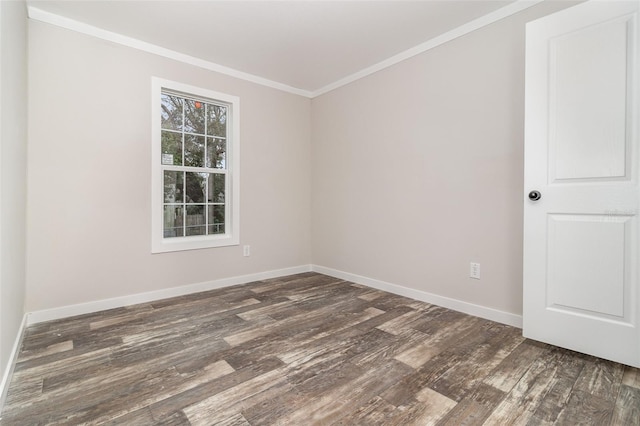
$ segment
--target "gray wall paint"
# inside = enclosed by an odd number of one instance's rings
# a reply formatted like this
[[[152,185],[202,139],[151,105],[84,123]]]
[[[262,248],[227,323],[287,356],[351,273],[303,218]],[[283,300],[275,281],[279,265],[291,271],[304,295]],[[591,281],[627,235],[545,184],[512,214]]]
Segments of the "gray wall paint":
[[[26,7],[24,1],[10,2],[1,1],[0,6],[0,150],[0,375],[4,374],[24,313],[25,287],[25,245],[26,149],[27,127],[26,117],[27,81],[27,64],[26,60],[27,34]]]
[[[571,5],[567,2],[546,2],[312,100],[312,226],[313,260],[316,264],[515,314],[522,314],[522,239],[525,22]],[[468,278],[471,261],[481,263],[481,281]]]
[[[306,264],[310,264],[310,100],[38,22],[30,21],[29,26],[29,122],[28,221],[27,311],[40,310]],[[155,254],[150,253],[150,182],[151,124],[150,101],[151,75],[240,97],[241,123],[241,213],[240,246]],[[251,244],[251,257],[242,257],[242,244]]]
[[[566,2],[546,2],[311,101],[295,96],[38,22],[29,22],[29,92],[27,310],[39,310],[127,295],[251,273],[313,263],[517,314],[521,313],[524,36],[526,22],[573,4]],[[242,258],[242,246],[150,255],[149,152],[150,148],[149,79],[153,75],[239,96],[242,110],[241,243],[252,245],[252,257]],[[482,263],[482,281],[467,279],[470,260]]]

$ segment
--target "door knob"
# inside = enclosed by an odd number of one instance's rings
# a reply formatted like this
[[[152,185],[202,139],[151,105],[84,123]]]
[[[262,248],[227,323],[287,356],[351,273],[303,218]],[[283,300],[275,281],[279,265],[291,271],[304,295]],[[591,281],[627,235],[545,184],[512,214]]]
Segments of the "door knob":
[[[532,201],[536,201],[540,199],[541,197],[541,193],[535,189],[528,194],[528,198]]]

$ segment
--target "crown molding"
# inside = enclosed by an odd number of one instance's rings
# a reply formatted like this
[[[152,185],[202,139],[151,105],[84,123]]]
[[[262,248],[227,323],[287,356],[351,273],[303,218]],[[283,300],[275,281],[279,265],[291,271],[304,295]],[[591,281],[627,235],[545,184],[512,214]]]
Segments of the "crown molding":
[[[72,19],[45,11],[36,7],[28,6],[28,18],[60,27],[167,58],[264,86],[312,99],[394,65],[505,18],[536,5],[545,0],[518,0],[508,5],[456,28],[371,66],[343,78],[314,91],[301,89],[208,61],[150,43],[103,29]]]
[[[414,47],[404,51],[376,64],[366,68],[312,92],[310,97],[313,98],[349,84],[372,74],[387,68],[439,46],[460,37],[522,11],[542,2],[543,0],[517,0],[517,1],[488,14],[462,25]]]
[[[28,18],[53,25],[87,35],[136,49],[208,70],[282,91],[310,98],[311,92],[258,76],[208,61],[137,39],[106,30],[75,20],[45,11],[32,6],[28,6]]]

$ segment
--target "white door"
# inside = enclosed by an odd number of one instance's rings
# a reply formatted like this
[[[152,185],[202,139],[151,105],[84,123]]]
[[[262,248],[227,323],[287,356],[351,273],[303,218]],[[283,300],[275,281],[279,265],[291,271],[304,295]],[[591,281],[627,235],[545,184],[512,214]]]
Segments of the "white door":
[[[524,202],[524,286],[523,333],[526,337],[634,366],[640,367],[640,277],[638,272],[640,232],[639,139],[640,90],[639,47],[639,1],[616,2],[590,1],[527,24],[526,54],[525,183]]]

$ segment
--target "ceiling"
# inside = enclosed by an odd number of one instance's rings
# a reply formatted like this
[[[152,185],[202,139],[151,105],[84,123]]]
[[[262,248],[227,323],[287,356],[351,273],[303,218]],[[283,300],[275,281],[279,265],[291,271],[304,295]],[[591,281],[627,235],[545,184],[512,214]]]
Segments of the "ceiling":
[[[511,4],[515,0],[435,1],[143,1],[66,1],[28,1],[30,9],[36,9],[171,50],[309,93],[318,92],[419,45]]]

